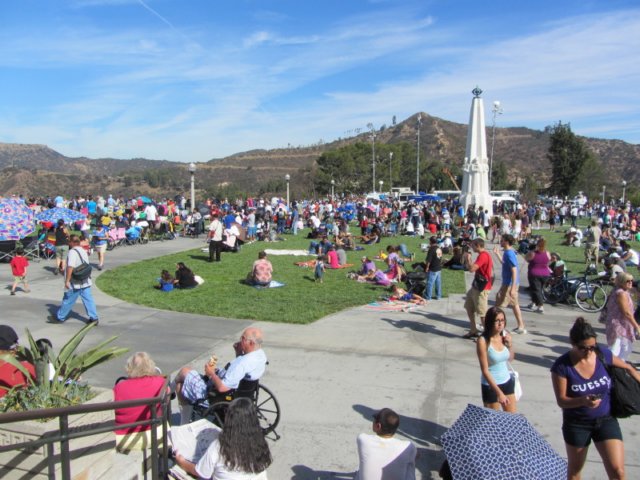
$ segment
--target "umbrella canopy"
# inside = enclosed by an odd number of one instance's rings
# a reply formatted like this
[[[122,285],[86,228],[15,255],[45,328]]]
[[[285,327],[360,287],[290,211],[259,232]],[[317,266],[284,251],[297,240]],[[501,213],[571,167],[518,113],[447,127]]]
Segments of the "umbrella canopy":
[[[0,201],[0,240],[19,240],[27,236],[35,230],[34,219],[34,213],[22,200],[13,198],[9,199],[3,197]]]
[[[567,471],[566,461],[559,456],[527,420],[523,415],[509,413],[468,405],[463,413],[442,437],[445,452],[454,480],[510,480],[516,478],[523,480],[529,479],[534,480],[543,479],[547,480],[566,479]]]
[[[36,215],[36,219],[42,222],[46,221],[54,223],[61,219],[65,221],[68,224],[72,224],[80,220],[84,220],[87,216],[77,211],[66,208],[57,207],[50,209],[46,210]]]
[[[137,197],[145,204],[149,204],[153,203],[151,199],[149,197],[143,196],[139,196],[141,197]]]

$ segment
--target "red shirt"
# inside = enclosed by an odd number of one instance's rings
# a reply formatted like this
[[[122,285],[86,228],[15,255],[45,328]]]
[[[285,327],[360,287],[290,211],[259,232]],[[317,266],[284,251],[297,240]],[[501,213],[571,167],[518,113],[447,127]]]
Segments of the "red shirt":
[[[26,267],[28,267],[29,263],[27,258],[23,256],[15,255],[10,262],[12,269],[12,274],[15,276],[24,276],[26,272]]]
[[[478,272],[485,278],[489,280],[484,290],[490,290],[492,287],[493,265],[493,261],[491,255],[487,251],[483,251],[479,253],[475,263],[478,267]]]
[[[18,385],[26,385],[27,380],[23,373],[19,371],[16,367],[3,361],[0,367],[0,398],[4,397],[11,388]],[[29,373],[34,380],[36,375],[34,366],[30,363],[23,360],[21,363]]]
[[[131,378],[118,382],[114,387],[114,401],[118,401],[149,398],[158,396],[165,380],[164,376],[145,376],[147,377]],[[115,423],[119,425],[151,419],[151,409],[147,406],[143,406],[124,408],[115,410]],[[149,430],[151,426],[139,426],[126,429],[115,430],[115,434],[125,434]],[[157,413],[161,413],[159,405]]]

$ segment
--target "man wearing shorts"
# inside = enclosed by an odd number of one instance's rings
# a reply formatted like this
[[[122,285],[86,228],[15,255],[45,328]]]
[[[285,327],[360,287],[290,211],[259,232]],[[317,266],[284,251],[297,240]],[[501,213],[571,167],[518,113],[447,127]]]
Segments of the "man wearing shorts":
[[[466,294],[465,309],[468,315],[470,323],[470,331],[462,337],[466,338],[475,338],[481,335],[476,324],[476,315],[478,315],[482,324],[488,307],[488,302],[489,292],[492,288],[493,268],[493,261],[491,255],[485,249],[485,243],[483,239],[477,238],[471,244],[473,251],[478,254],[475,262],[469,269],[470,272],[478,275],[487,280],[485,287],[480,290],[472,286]]]
[[[501,236],[500,244],[503,249],[503,255],[500,259],[500,252],[497,246],[493,249],[497,257],[502,264],[502,284],[496,296],[496,306],[503,308],[509,307],[512,309],[518,325],[512,332],[519,334],[525,334],[527,333],[519,305],[518,297],[519,283],[519,267],[516,253],[513,247],[515,240],[513,236],[509,234],[505,234]]]

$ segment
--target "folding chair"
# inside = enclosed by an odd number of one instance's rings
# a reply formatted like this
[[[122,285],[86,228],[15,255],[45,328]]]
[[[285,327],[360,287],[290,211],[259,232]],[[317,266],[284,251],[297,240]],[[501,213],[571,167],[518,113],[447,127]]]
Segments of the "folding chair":
[[[40,251],[38,243],[38,239],[37,236],[28,237],[22,240],[23,245],[24,255],[28,258],[37,262],[41,261],[40,260]]]
[[[0,262],[10,262],[13,257],[16,246],[16,240],[6,240],[4,241],[0,241]]]

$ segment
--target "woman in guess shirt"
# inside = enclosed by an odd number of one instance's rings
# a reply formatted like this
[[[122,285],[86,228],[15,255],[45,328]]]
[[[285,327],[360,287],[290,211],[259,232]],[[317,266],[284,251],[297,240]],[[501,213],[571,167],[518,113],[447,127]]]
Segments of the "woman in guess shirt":
[[[598,357],[598,350],[606,364],[628,369],[639,382],[640,374],[633,368],[617,357],[607,348],[597,346],[595,330],[584,318],[578,317],[570,331],[570,338],[572,349],[557,359],[551,368],[553,385],[557,403],[563,409],[563,421],[562,430],[568,457],[568,480],[579,480],[587,455],[589,445],[593,439],[602,460],[609,479],[624,479],[624,448],[621,431],[617,419],[610,415],[610,394],[612,383],[605,367]]]

